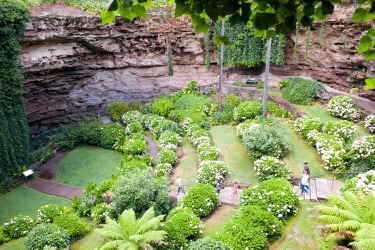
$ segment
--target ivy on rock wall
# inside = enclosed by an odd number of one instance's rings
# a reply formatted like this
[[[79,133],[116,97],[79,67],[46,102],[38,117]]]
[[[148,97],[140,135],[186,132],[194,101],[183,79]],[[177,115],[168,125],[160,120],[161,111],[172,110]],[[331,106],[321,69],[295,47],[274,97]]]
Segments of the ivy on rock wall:
[[[2,0],[0,3],[0,181],[12,175],[16,169],[28,163],[29,149],[29,143],[28,126],[24,108],[22,93],[22,86],[23,80],[17,56],[21,49],[17,38],[22,35],[25,22],[29,19],[29,14],[28,10],[22,1],[16,0]]]
[[[224,27],[226,36],[230,39],[231,45],[225,47],[224,60],[224,64],[228,66],[238,66],[251,67],[259,65],[265,62],[266,58],[267,42],[266,38],[255,37],[254,32],[254,28],[249,25],[240,24],[231,26],[230,24],[226,22]],[[285,37],[282,38],[274,37],[272,41],[271,56],[271,63],[278,65],[282,65],[285,63],[284,56],[284,50],[286,43]],[[217,22],[215,26],[218,33],[221,34],[221,23]]]

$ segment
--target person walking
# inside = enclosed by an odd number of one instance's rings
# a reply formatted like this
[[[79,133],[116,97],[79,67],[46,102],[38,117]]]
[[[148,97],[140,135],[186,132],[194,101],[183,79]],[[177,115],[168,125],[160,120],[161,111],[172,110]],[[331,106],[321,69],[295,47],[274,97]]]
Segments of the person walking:
[[[307,171],[304,171],[304,173],[301,180],[301,195],[305,193],[307,194],[308,192],[309,187],[308,184],[309,175],[308,175]]]
[[[307,161],[304,161],[304,168],[303,173],[307,172],[308,175],[310,175],[310,171],[309,166]]]
[[[218,181],[215,187],[216,191],[219,193],[220,193],[221,185]]]
[[[233,199],[234,195],[238,195],[238,185],[237,181],[234,181],[233,188],[231,196],[230,200],[231,199]]]
[[[179,195],[180,191],[185,194],[184,188],[182,183],[182,179],[178,176],[176,176],[177,178],[178,192],[177,192]]]

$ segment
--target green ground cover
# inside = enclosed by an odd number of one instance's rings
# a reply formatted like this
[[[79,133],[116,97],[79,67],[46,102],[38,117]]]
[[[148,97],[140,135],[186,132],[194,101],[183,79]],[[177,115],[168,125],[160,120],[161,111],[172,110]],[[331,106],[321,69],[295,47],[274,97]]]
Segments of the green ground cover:
[[[189,142],[187,137],[185,135],[182,139],[182,143],[181,147],[183,151],[183,157],[179,159],[179,162],[173,170],[174,176],[175,176],[179,175],[182,179],[184,185],[185,191],[187,191],[193,186],[196,184],[197,175],[198,173],[198,160],[195,149],[194,150],[193,144]],[[176,185],[172,187],[177,191],[177,185],[175,181]]]
[[[259,182],[259,181],[253,167],[254,167],[254,158],[249,155],[247,149],[243,145],[238,137],[235,132],[235,128],[231,126],[227,125],[217,126],[211,127],[210,131],[213,137],[214,143],[217,148],[220,149],[221,160],[223,160],[230,168],[229,175],[228,173],[227,181],[232,182],[236,180],[240,183],[254,184]]]
[[[292,172],[294,176],[299,177],[302,175],[303,167],[303,163],[306,159],[309,163],[311,174],[313,176],[326,173],[322,166],[321,160],[315,148],[310,145],[300,137],[298,133],[296,132],[289,126],[284,122],[280,120],[280,126],[283,131],[285,131],[284,135],[286,139],[290,141],[292,145],[291,151],[282,159],[288,167]]]
[[[34,190],[25,186],[21,186],[4,195],[0,196],[0,224],[2,224],[10,219],[14,216],[16,216],[20,214],[27,215],[35,219],[37,215],[37,210],[43,205],[52,203],[64,206],[69,206],[70,202],[68,199],[60,197],[45,194]]]
[[[101,246],[104,241],[104,238],[100,235],[94,231],[93,231],[81,239],[71,245],[71,249],[74,250],[89,250],[96,249]]]
[[[84,145],[77,148],[70,152],[62,159],[57,163],[57,177],[56,182],[67,185],[77,187],[86,187],[88,182],[92,181],[97,184],[106,179],[110,179],[112,175],[118,173],[122,158],[122,154],[116,151],[93,146]]]
[[[200,237],[204,237],[209,235],[220,231],[228,221],[230,221],[235,211],[236,212],[237,211],[237,207],[226,205],[222,205],[216,209],[212,215],[205,219],[204,218],[203,225],[204,225],[203,232]]]
[[[16,239],[9,242],[5,243],[1,245],[0,246],[0,250],[24,250],[26,249],[25,245],[26,239],[26,237],[21,237],[23,238]]]

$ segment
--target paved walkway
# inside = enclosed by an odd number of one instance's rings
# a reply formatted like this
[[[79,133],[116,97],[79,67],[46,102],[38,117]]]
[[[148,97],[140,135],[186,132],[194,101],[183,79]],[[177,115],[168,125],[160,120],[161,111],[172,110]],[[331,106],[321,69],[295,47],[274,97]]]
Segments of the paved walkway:
[[[156,164],[157,164],[157,155],[159,151],[158,147],[155,141],[150,136],[146,134],[147,144],[147,151]]]
[[[309,199],[313,201],[323,200],[327,200],[327,196],[331,194],[337,194],[339,193],[339,189],[344,185],[344,183],[338,180],[327,179],[319,178],[311,178],[310,181],[309,193],[307,194],[299,195],[300,199],[300,200]],[[300,194],[301,190],[300,190],[299,186],[294,186],[294,190],[299,194]]]

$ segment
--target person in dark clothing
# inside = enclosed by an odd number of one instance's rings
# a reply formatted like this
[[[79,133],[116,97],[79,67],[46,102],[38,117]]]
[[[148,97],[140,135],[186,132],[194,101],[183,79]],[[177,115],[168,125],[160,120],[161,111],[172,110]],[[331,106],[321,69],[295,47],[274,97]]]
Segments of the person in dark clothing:
[[[304,168],[303,173],[305,173],[305,172],[309,175],[310,175],[310,171],[309,166],[307,161],[304,161]]]

